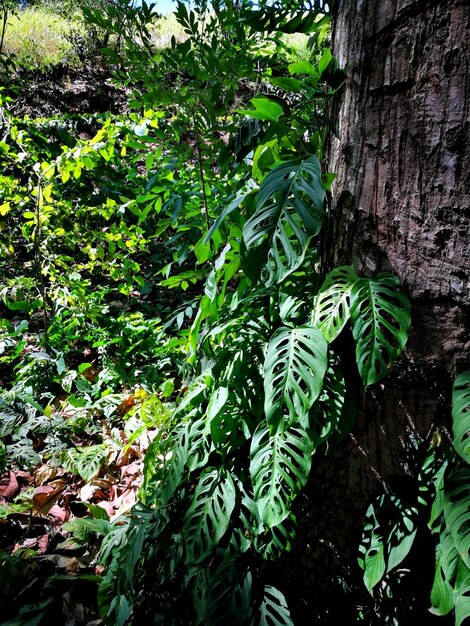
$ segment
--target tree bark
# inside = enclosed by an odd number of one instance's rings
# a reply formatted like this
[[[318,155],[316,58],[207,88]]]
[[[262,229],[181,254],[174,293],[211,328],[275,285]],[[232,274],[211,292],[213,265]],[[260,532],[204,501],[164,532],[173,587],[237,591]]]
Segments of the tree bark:
[[[389,377],[359,396],[359,416],[352,436],[335,449],[315,459],[309,491],[299,505],[300,531],[296,545],[285,563],[286,571],[296,571],[288,579],[288,596],[295,597],[297,624],[350,623],[357,606],[341,612],[334,600],[341,585],[355,585],[360,574],[355,561],[367,504],[385,482],[400,476],[406,489],[405,453],[410,434],[426,437],[434,430],[449,428],[451,384],[457,374],[468,368],[469,284],[469,108],[470,102],[469,5],[465,0],[338,0],[333,8],[333,52],[349,76],[334,106],[328,170],[338,174],[333,187],[333,236],[336,264],[351,264],[365,276],[388,270],[398,275],[411,296],[414,315],[407,348]],[[422,566],[421,592],[416,594],[416,606],[400,623],[436,623],[427,612],[434,568],[432,547],[417,556]]]

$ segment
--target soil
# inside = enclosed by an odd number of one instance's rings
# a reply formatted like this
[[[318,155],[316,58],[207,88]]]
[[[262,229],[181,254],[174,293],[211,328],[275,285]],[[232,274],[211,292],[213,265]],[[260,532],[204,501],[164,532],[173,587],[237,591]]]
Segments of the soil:
[[[12,113],[19,117],[27,115],[31,118],[46,118],[70,114],[89,114],[110,112],[115,114],[126,113],[128,109],[127,104],[130,90],[116,86],[113,82],[111,69],[107,68],[85,66],[79,69],[73,69],[59,66],[46,73],[34,70],[22,71],[15,82],[17,88],[7,90],[13,99],[11,106]]]

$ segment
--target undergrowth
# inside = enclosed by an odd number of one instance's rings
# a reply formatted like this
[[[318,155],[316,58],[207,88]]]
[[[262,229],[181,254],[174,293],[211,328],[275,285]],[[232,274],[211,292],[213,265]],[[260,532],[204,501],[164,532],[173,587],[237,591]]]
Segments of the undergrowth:
[[[115,69],[115,80],[131,90],[131,115],[35,120],[14,118],[4,97],[1,106],[0,246],[1,250],[0,390],[1,440],[0,530],[6,547],[1,570],[3,594],[19,596],[10,612],[11,624],[41,623],[60,610],[70,622],[75,610],[114,626],[130,623],[185,624],[293,624],[281,584],[269,578],[270,563],[292,548],[297,526],[293,504],[308,480],[315,451],[341,441],[355,421],[354,384],[375,385],[387,375],[406,344],[411,318],[409,301],[395,275],[359,276],[353,266],[332,267],[329,191],[335,176],[323,167],[330,99],[345,77],[328,47],[328,20],[322,0],[311,2],[309,11],[264,3],[214,6],[178,4],[174,18],[184,36],[171,38],[168,47],[157,48],[153,7],[134,8],[124,0],[112,4],[103,1],[84,8],[86,23],[109,42],[103,51]],[[366,586],[371,592],[384,574],[373,570],[377,554],[366,546]],[[301,59],[289,43],[300,34],[307,43]],[[83,597],[92,589],[97,603],[84,607]],[[357,362],[354,375],[344,365],[345,359]]]

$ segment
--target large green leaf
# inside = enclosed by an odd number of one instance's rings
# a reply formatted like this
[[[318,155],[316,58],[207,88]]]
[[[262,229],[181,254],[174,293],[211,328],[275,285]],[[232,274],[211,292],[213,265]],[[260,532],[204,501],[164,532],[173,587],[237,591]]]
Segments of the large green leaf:
[[[252,577],[251,572],[241,570],[234,559],[226,558],[221,564],[215,563],[212,567],[200,568],[196,574],[196,580],[193,595],[193,601],[197,616],[195,623],[204,626],[208,625],[215,626],[224,626],[228,624],[235,626],[245,624],[249,621],[252,611],[251,603],[252,587]]]
[[[454,607],[453,590],[453,585],[458,567],[459,561],[459,555],[448,529],[444,529],[440,536],[439,544],[436,547],[436,568],[434,580],[431,592],[431,613],[438,615],[447,615]]]
[[[406,502],[390,491],[386,491],[373,503],[369,507],[367,511],[362,540],[359,550],[359,564],[364,571],[363,582],[371,595],[374,588],[386,574],[395,568],[406,558],[413,544],[417,530],[417,508]]]
[[[267,96],[256,96],[249,101],[254,107],[254,109],[248,110],[236,110],[237,113],[265,121],[277,121],[284,113],[283,107],[273,99]]]
[[[264,595],[260,609],[260,615],[259,626],[293,626],[293,622],[285,599],[282,593],[272,586],[265,586],[264,591]]]
[[[470,571],[455,592],[455,626],[461,626],[465,620],[470,620]]]
[[[199,563],[207,557],[223,536],[227,530],[232,512],[235,506],[236,492],[235,486],[231,475],[223,469],[218,469],[209,467],[201,474],[190,506],[185,515],[183,529],[187,552],[186,557],[186,563]]]
[[[374,278],[360,279],[353,285],[351,293],[351,315],[353,334],[356,344],[356,359],[360,375],[365,385],[370,385],[380,380],[386,375],[405,346],[408,336],[408,331],[411,321],[411,306],[408,298],[400,289],[399,279],[392,274],[384,273]]]
[[[285,552],[290,551],[296,536],[297,524],[295,516],[291,513],[289,516],[277,525],[267,529],[263,532],[257,534],[254,542],[254,546],[257,552],[262,555],[263,559],[268,560],[276,560]]]
[[[94,445],[86,447],[70,449],[65,454],[63,460],[64,467],[68,470],[78,473],[85,482],[90,482],[100,469],[106,458],[106,449],[104,445]]]
[[[453,475],[451,481],[445,486],[444,505],[444,516],[445,522],[457,550],[466,567],[470,569],[470,469],[465,468],[458,471]]]
[[[274,432],[280,423],[284,427],[283,419],[287,418],[287,425],[294,423],[306,415],[321,392],[323,380],[327,366],[327,344],[321,332],[313,326],[302,326],[295,328],[282,327],[276,331],[269,341],[264,366],[265,413],[267,420]]]
[[[269,529],[283,521],[290,513],[290,504],[307,480],[310,470],[313,446],[309,437],[303,428],[293,426],[282,432],[270,436],[268,424],[261,423],[253,435],[251,450],[250,472],[254,491],[254,499],[257,505],[260,518]]]
[[[312,409],[306,417],[305,422],[302,419],[300,423],[308,429],[316,446],[319,445],[335,432],[342,432],[343,428],[348,426],[352,420],[349,419],[349,407],[346,403],[347,388],[339,358],[334,353],[330,353],[330,361],[323,380],[323,387],[320,395],[314,404]]]
[[[247,252],[245,265],[250,265],[257,256],[257,263],[268,263],[267,283],[280,282],[290,273],[298,268],[304,257],[309,237],[316,234],[320,231],[324,215],[323,205],[325,196],[325,191],[321,181],[320,163],[315,155],[303,160],[292,160],[281,163],[264,178],[259,191],[255,213],[245,224],[243,231],[243,239]]]
[[[350,266],[343,266],[334,269],[327,275],[316,298],[313,316],[313,322],[322,332],[326,340],[330,342],[336,338],[344,327],[349,318],[349,303],[351,291],[353,286],[358,279],[356,272]]]
[[[452,416],[453,430],[453,443],[456,450],[461,457],[468,463],[470,463],[470,370],[460,375],[454,382],[453,391]]]

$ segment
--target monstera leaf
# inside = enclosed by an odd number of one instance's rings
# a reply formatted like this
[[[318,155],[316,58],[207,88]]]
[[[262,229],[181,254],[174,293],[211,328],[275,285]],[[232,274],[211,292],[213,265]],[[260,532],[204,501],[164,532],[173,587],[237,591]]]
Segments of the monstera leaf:
[[[451,481],[445,486],[444,505],[444,516],[446,527],[448,528],[457,550],[466,567],[470,569],[470,469],[465,468],[458,471],[453,475]]]
[[[391,274],[386,273],[370,279],[360,279],[354,283],[351,292],[351,315],[353,334],[356,344],[356,359],[359,372],[366,387],[380,380],[387,374],[406,344],[411,318],[410,313],[411,307],[407,296],[401,291],[398,278]]]
[[[287,425],[291,424],[300,419],[309,411],[321,391],[323,380],[327,366],[327,345],[321,332],[313,326],[302,326],[295,328],[282,327],[276,331],[269,341],[264,366],[265,412],[267,420],[274,432],[280,423],[284,427],[284,420],[287,416]]]
[[[272,586],[265,586],[264,591],[264,597],[261,604],[259,626],[293,626],[293,622],[285,599],[282,593]]]
[[[187,552],[186,563],[199,563],[208,556],[226,532],[229,525],[231,514],[235,506],[236,494],[236,489],[231,475],[223,469],[218,469],[209,467],[201,474],[190,506],[185,515],[183,529]]]
[[[267,283],[281,282],[286,276],[299,267],[306,250],[309,237],[315,235],[320,231],[324,215],[323,205],[325,196],[325,191],[321,181],[320,165],[317,157],[312,156],[303,160],[292,160],[281,163],[264,178],[259,191],[255,213],[246,223],[243,230],[243,240],[247,251],[245,265],[249,266],[255,261],[257,265],[268,264],[268,274]]]
[[[454,607],[454,601],[453,596],[454,592],[453,585],[459,561],[459,556],[448,530],[444,529],[440,536],[439,544],[436,547],[436,570],[431,593],[431,612],[436,615],[447,615]]]
[[[257,505],[260,518],[265,525],[270,528],[282,522],[290,513],[290,503],[306,482],[309,474],[313,450],[313,446],[305,430],[299,427],[291,427],[283,432],[279,432],[271,436],[267,424],[261,423],[252,437],[250,471],[254,492],[254,499]]]
[[[324,377],[322,390],[312,409],[306,417],[305,422],[301,419],[301,424],[310,430],[312,439],[317,447],[324,441],[334,432],[340,430],[343,422],[350,421],[345,419],[348,415],[346,401],[347,389],[339,357],[333,353],[330,356],[330,361]]]
[[[453,402],[452,411],[453,433],[453,440],[454,446],[459,455],[468,463],[470,463],[470,371],[466,371],[456,379],[453,388]]]
[[[348,266],[343,266],[334,269],[327,275],[316,299],[313,316],[313,322],[316,327],[320,329],[326,340],[330,343],[336,338],[344,327],[349,318],[349,303],[351,291],[353,286],[358,279],[358,276],[352,268]]]
[[[257,535],[254,542],[254,546],[257,552],[266,560],[276,560],[285,552],[290,551],[296,536],[296,527],[297,525],[296,518],[292,513],[279,524],[267,529]]]

